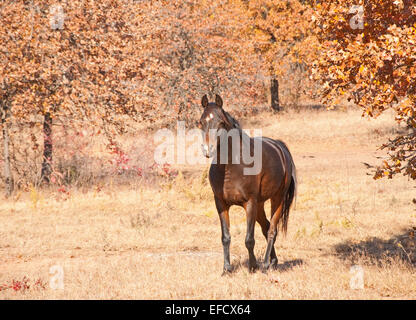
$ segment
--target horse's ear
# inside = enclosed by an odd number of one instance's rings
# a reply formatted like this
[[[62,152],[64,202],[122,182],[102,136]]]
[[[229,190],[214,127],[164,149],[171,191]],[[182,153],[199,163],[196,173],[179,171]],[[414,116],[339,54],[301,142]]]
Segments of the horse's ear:
[[[216,94],[215,98],[215,102],[217,106],[217,107],[222,108],[223,104],[222,98],[217,94]]]
[[[207,95],[204,95],[201,100],[201,105],[204,107],[202,108],[206,108],[208,105],[208,100]]]

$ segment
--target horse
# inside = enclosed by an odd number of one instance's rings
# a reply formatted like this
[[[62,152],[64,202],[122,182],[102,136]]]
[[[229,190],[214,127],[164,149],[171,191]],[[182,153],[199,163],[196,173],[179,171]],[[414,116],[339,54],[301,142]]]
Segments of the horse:
[[[230,244],[231,240],[230,229],[229,209],[233,204],[245,208],[247,224],[245,243],[249,255],[248,266],[250,272],[254,272],[258,267],[254,251],[255,242],[254,233],[256,220],[260,225],[262,232],[267,242],[266,251],[261,269],[264,273],[271,267],[277,267],[278,261],[274,247],[279,228],[286,234],[287,230],[290,209],[297,190],[296,169],[292,156],[287,146],[284,142],[265,137],[249,137],[241,128],[237,120],[224,110],[222,98],[218,95],[215,96],[215,102],[209,102],[206,94],[201,99],[203,111],[198,124],[203,136],[202,152],[206,158],[213,158],[209,171],[209,179],[220,221],[221,229],[221,239],[223,248],[224,260],[223,275],[232,272],[232,267],[230,261]],[[255,150],[255,144],[261,147],[257,155],[260,160],[260,169],[254,174],[245,173],[249,168],[253,168],[254,164],[244,162],[244,146],[249,149],[251,155]],[[265,215],[264,202],[271,199],[271,213],[270,222]],[[238,151],[232,149],[239,144],[229,143],[233,135],[229,132],[234,132],[240,139]]]

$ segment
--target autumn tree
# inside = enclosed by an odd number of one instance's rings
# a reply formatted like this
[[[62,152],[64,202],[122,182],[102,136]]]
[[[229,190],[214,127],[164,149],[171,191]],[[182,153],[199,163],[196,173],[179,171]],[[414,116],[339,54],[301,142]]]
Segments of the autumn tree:
[[[149,106],[154,106],[147,112],[149,121],[161,118],[184,120],[191,123],[196,119],[200,109],[200,97],[206,93],[220,93],[229,101],[228,97],[243,97],[248,98],[250,94],[246,89],[243,78],[238,76],[242,69],[241,61],[237,57],[244,53],[240,47],[242,40],[237,37],[236,26],[232,22],[230,7],[227,1],[179,1],[163,1],[143,2],[139,5],[146,14],[141,24],[141,28],[136,31],[143,40],[140,55],[147,62],[144,67],[145,73],[151,75],[136,84],[144,92]]]
[[[316,60],[315,77],[322,82],[322,93],[328,103],[335,103],[338,97],[345,96],[361,107],[364,115],[375,118],[387,110],[394,110],[397,123],[405,125],[406,131],[390,139],[381,147],[388,150],[388,158],[376,170],[375,179],[387,175],[390,179],[394,174],[402,173],[416,180],[416,53],[415,49],[416,39],[416,4],[411,0],[371,0],[358,2],[351,0],[334,0],[316,3],[316,22],[321,31],[319,37],[321,46],[319,59]]]
[[[307,1],[290,0],[288,1],[255,0],[253,1],[237,1],[237,7],[240,7],[241,15],[246,17],[245,26],[241,28],[242,34],[249,42],[251,46],[251,51],[261,56],[263,62],[263,66],[270,78],[271,108],[276,111],[280,111],[279,84],[279,77],[284,73],[284,69],[289,65],[296,65],[302,68],[309,65],[316,53],[316,40],[312,20],[312,8]]]
[[[134,118],[138,116],[136,106],[138,99],[137,91],[131,89],[131,80],[142,77],[140,72],[142,61],[137,53],[139,42],[133,31],[139,27],[140,13],[135,11],[135,1],[63,1],[59,3],[44,1],[3,1],[0,8],[0,98],[3,111],[3,134],[8,131],[6,125],[12,118],[32,123],[35,115],[43,116],[44,158],[42,169],[43,180],[48,181],[51,173],[52,149],[52,123],[62,118],[74,121],[78,119],[105,128],[111,126],[121,130],[123,123],[121,116],[126,115]],[[4,156],[7,162],[6,146],[8,142],[6,133],[4,137]],[[12,180],[6,176],[6,181],[11,189]]]

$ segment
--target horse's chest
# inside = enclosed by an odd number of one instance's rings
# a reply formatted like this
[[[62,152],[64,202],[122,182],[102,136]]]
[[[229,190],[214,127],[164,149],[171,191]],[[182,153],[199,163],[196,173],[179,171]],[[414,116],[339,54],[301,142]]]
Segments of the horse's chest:
[[[226,202],[233,203],[240,203],[246,201],[247,201],[247,194],[244,189],[245,188],[242,188],[240,183],[235,183],[232,181],[228,182],[224,182],[223,192],[223,197]]]
[[[248,180],[252,177],[244,175],[237,171],[233,170],[225,170],[220,173],[223,183],[214,186],[214,192],[219,196],[226,202],[233,204],[240,204],[245,202],[248,200],[252,183],[253,182]]]

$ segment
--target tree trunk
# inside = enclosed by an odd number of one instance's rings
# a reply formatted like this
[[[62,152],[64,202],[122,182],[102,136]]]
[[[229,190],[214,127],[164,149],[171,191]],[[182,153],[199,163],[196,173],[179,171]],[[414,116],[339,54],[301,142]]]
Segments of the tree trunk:
[[[50,113],[46,112],[44,116],[43,135],[44,133],[44,144],[43,159],[41,177],[42,175],[42,180],[46,183],[50,183],[50,178],[52,171],[52,118]]]
[[[274,74],[271,74],[270,84],[271,100],[271,108],[275,111],[280,111],[279,96],[279,83]]]
[[[10,160],[9,144],[10,140],[9,136],[7,119],[8,117],[8,110],[7,106],[3,106],[2,111],[2,119],[1,117],[2,124],[3,142],[4,164],[5,183],[6,187],[5,193],[7,198],[11,195],[14,189],[14,180],[12,174]]]

